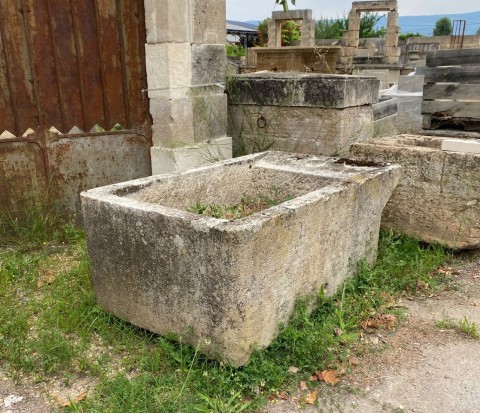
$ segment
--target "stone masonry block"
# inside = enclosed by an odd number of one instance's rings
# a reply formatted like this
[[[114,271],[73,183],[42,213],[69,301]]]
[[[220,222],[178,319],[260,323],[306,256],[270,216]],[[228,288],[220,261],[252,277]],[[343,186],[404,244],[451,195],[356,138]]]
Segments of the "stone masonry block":
[[[253,350],[268,346],[278,333],[280,324],[288,322],[298,299],[322,291],[332,295],[345,279],[355,273],[361,259],[372,265],[376,258],[381,212],[400,178],[400,169],[397,165],[362,167],[328,158],[267,152],[215,163],[201,168],[173,174],[165,174],[95,189],[81,194],[95,297],[100,306],[117,317],[159,334],[173,334],[209,356],[236,365],[247,363]],[[236,205],[246,196],[256,199],[272,193],[274,187],[294,198],[238,220],[215,218],[190,212],[194,205]]]
[[[192,45],[192,85],[196,85],[220,83],[225,83],[225,78],[227,61],[226,50],[224,44],[207,44],[203,45]]]
[[[397,12],[389,12],[387,16],[387,27],[398,26],[399,20],[399,13]]]
[[[403,173],[399,184],[382,214],[382,226],[420,239],[427,242],[435,242],[454,248],[480,248],[480,154],[442,151],[441,147],[446,138],[415,135],[399,135],[393,137],[377,139],[373,141],[353,144],[351,154],[358,159],[380,162],[387,162],[401,165]]]
[[[147,35],[147,43],[176,42],[191,42],[193,38],[192,4],[192,0],[151,0],[145,2],[145,11]]]
[[[149,90],[149,97],[152,98],[168,95],[167,89],[174,88],[187,88],[191,86],[192,72],[191,57],[192,51],[190,43],[160,43],[158,44],[146,44],[146,67],[148,83],[148,89],[161,89],[159,90]]]
[[[228,137],[213,139],[208,142],[204,142],[196,144],[180,145],[174,148],[159,147],[155,146],[151,147],[152,171],[152,175],[162,174],[183,171],[207,165],[218,161],[232,158],[232,139]]]
[[[150,99],[150,110],[153,122],[152,129],[152,140],[154,145],[159,145],[170,146],[178,144],[190,144],[194,142],[193,115],[193,103],[189,98],[183,99]]]
[[[295,106],[306,107],[339,108],[373,104],[378,101],[379,80],[372,77],[322,74],[278,73],[259,73],[234,76],[228,86],[228,92],[231,103],[243,105],[247,104],[277,106]]]
[[[225,0],[193,0],[193,44],[224,44],[225,40],[226,26],[226,22],[225,18],[226,14],[226,4]]]
[[[397,47],[398,43],[398,34],[396,33],[387,33],[385,37],[385,46],[388,47]]]
[[[214,94],[210,93],[203,93],[192,96],[193,108],[193,116],[194,134],[195,142],[201,142],[226,136],[227,132],[227,95],[224,93],[218,93]]]

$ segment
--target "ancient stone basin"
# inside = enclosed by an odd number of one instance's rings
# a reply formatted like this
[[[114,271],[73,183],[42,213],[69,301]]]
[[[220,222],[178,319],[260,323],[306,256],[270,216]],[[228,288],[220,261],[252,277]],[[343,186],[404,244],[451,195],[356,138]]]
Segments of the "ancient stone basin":
[[[267,346],[277,334],[279,324],[288,321],[297,298],[324,289],[331,294],[346,277],[354,273],[359,259],[364,258],[371,263],[376,256],[381,213],[400,176],[399,166],[382,166],[362,167],[325,157],[268,152],[225,161],[182,173],[155,176],[87,191],[81,195],[93,276],[93,285],[98,303],[109,312],[134,324],[160,334],[173,333],[210,356],[238,365],[246,363],[253,349]],[[242,198],[260,196],[273,189],[294,198],[237,220],[210,217],[189,211],[207,205],[234,205],[242,202]]]
[[[437,242],[453,248],[480,248],[480,154],[450,151],[442,151],[442,143],[449,138],[412,135],[400,135],[398,136],[357,143],[351,149],[351,155],[359,159],[367,159],[371,161],[396,163],[402,165],[402,178],[384,211],[382,219],[382,227],[411,235],[427,242]]]

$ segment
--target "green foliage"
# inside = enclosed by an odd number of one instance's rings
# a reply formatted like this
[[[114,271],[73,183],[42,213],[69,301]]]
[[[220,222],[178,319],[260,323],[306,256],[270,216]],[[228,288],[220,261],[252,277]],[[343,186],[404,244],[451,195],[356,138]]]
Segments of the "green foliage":
[[[377,14],[371,13],[365,13],[361,15],[360,28],[360,32],[359,34],[360,38],[370,38],[385,37],[386,33],[385,26],[378,29],[375,29],[375,26],[381,18],[381,16]]]
[[[423,35],[418,32],[414,33],[412,32],[409,32],[405,33],[400,33],[399,35],[399,39],[401,40],[405,40],[412,37],[423,37]]]
[[[288,11],[288,1],[290,1],[292,5],[294,5],[296,4],[296,0],[275,0],[276,4],[280,4],[282,6],[284,11]]]
[[[282,40],[282,46],[291,46],[293,42],[301,38],[301,28],[299,24],[295,21],[287,21],[282,24],[281,32]]]
[[[48,191],[42,192],[39,190],[34,192],[32,198],[25,201],[23,205],[14,210],[0,210],[0,245],[12,242],[18,245],[22,245],[26,249],[34,247],[54,238],[59,239],[69,234],[62,234],[63,230],[69,230],[64,225],[66,221],[64,215],[58,212],[54,203],[52,194]]]
[[[299,300],[289,323],[283,326],[277,339],[266,349],[254,354],[249,364],[241,368],[235,368],[208,359],[193,348],[135,327],[108,314],[96,305],[90,283],[90,271],[84,235],[80,230],[69,229],[69,241],[62,244],[51,242],[25,252],[14,245],[0,250],[0,369],[17,379],[29,374],[39,381],[48,381],[57,376],[67,383],[86,376],[95,377],[97,384],[94,394],[64,410],[72,412],[99,413],[179,413],[206,412],[239,413],[245,411],[257,411],[268,396],[279,389],[286,389],[309,377],[312,372],[343,361],[360,350],[359,336],[362,322],[376,314],[397,311],[391,305],[392,299],[406,290],[414,294],[419,285],[429,284],[433,289],[442,281],[435,269],[446,257],[445,251],[436,247],[426,247],[412,239],[388,233],[381,234],[377,264],[373,268],[361,263],[357,276],[350,278],[336,295],[326,296],[322,293]],[[288,371],[289,366],[297,366],[300,372],[293,377]],[[464,322],[464,329],[472,331],[471,323]],[[343,334],[334,333],[340,328]]]
[[[260,22],[257,28],[257,32],[258,36],[257,46],[262,47],[267,46],[268,44],[268,26],[270,19],[271,18],[267,18]]]
[[[322,18],[316,22],[316,32],[315,37],[318,39],[332,39],[341,38],[344,32],[348,30],[348,17],[341,17],[343,18],[329,19]],[[381,18],[380,15],[372,13],[364,13],[361,15],[360,26],[360,32],[359,34],[360,38],[369,38],[384,37],[386,33],[386,29],[383,27],[375,30],[375,26]]]
[[[246,55],[246,53],[245,48],[240,45],[228,44],[226,44],[227,56],[234,57],[241,57]]]
[[[477,340],[480,340],[480,333],[478,327],[476,323],[471,321],[465,316],[460,320],[458,320],[445,316],[444,318],[436,323],[436,327],[444,329],[451,329],[456,330],[468,336]]]
[[[292,195],[287,193],[279,187],[273,187],[268,195],[260,193],[255,196],[244,195],[241,199],[239,203],[232,205],[221,205],[213,204],[205,205],[198,202],[194,205],[187,209],[188,211],[216,218],[233,220],[242,218],[276,205],[278,205],[289,200],[294,199]]]
[[[436,36],[452,35],[452,22],[450,18],[446,17],[442,17],[436,21],[435,27],[433,31],[433,35]]]
[[[322,18],[316,21],[315,36],[318,39],[334,39],[341,38],[343,34],[348,28],[348,19],[346,18],[329,19],[325,18]]]
[[[476,33],[476,35],[480,35],[480,27],[479,27]]]

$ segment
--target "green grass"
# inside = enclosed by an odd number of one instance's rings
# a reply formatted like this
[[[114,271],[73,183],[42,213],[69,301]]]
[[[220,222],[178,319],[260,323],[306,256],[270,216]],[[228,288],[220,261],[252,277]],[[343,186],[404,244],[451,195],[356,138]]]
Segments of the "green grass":
[[[217,218],[233,220],[242,218],[256,213],[273,206],[278,205],[294,198],[295,197],[279,187],[274,187],[266,194],[260,193],[255,196],[244,195],[238,203],[231,205],[203,204],[199,202],[186,209],[190,212]]]
[[[478,327],[476,323],[471,321],[465,316],[459,320],[444,316],[444,318],[436,323],[436,327],[443,329],[450,329],[458,331],[462,333],[467,336],[480,341],[480,333]]]
[[[49,241],[44,238],[24,249],[24,237],[18,244],[14,243],[0,247],[0,367],[18,381],[26,380],[47,381],[59,378],[68,384],[85,375],[94,377],[98,383],[93,394],[63,410],[74,412],[102,413],[143,412],[230,412],[255,411],[272,393],[293,388],[301,380],[306,380],[315,371],[338,366],[363,349],[359,339],[362,321],[382,313],[395,312],[394,299],[405,293],[414,294],[420,284],[436,288],[443,282],[436,269],[448,256],[442,248],[423,246],[414,240],[384,232],[380,241],[378,262],[373,269],[361,264],[358,274],[348,280],[338,294],[327,297],[322,294],[299,301],[288,325],[282,326],[278,338],[266,349],[255,353],[247,366],[235,368],[208,359],[189,346],[153,334],[124,322],[108,314],[96,305],[91,287],[89,262],[83,232],[69,225],[54,230]],[[298,367],[300,372],[293,375],[287,371],[291,365]],[[342,335],[335,334],[335,329],[341,329]]]

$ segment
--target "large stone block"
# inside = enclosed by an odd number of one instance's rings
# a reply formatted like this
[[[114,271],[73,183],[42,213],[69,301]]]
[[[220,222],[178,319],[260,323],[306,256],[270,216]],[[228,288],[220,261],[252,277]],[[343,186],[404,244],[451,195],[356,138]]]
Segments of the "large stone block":
[[[232,158],[232,139],[229,137],[221,137],[223,138],[212,139],[207,142],[203,142],[195,144],[190,144],[181,145],[178,141],[176,147],[156,146],[151,147],[152,171],[152,175],[162,174],[183,171],[211,164],[218,161]]]
[[[224,44],[207,44],[203,45],[192,45],[192,85],[201,85],[219,83],[225,83],[227,60],[226,50]]]
[[[358,143],[352,146],[351,154],[359,159],[366,159],[377,162],[390,162],[402,165],[403,177],[383,213],[382,227],[411,235],[427,242],[437,242],[453,248],[480,248],[480,155],[456,152],[446,152],[441,150],[442,141],[446,138],[411,135],[399,135],[399,136]]]
[[[179,144],[194,143],[193,103],[191,99],[185,98],[183,99],[150,99],[150,112],[152,116],[152,142],[154,146],[162,145],[171,146],[176,142]]]
[[[350,107],[343,109],[330,109],[306,107],[272,106],[240,105],[229,105],[228,112],[228,135],[234,139],[234,153],[247,153],[258,152],[270,149],[291,152],[336,156],[347,154],[351,145],[355,142],[365,140],[373,137],[374,125],[373,110],[371,106]]]
[[[150,0],[145,2],[145,11],[147,35],[147,43],[176,42],[192,42],[193,38],[193,21],[192,0]]]
[[[347,276],[354,274],[357,262],[364,257],[371,264],[376,256],[381,212],[399,178],[399,166],[357,167],[332,159],[276,153],[263,153],[177,174],[163,175],[92,190],[82,194],[82,200],[95,295],[99,305],[116,316],[159,334],[173,333],[181,340],[199,348],[201,352],[236,365],[246,364],[252,351],[268,345],[278,332],[279,324],[287,322],[298,298],[323,289],[331,295]],[[273,190],[292,195],[293,199],[237,220],[209,217],[188,211],[195,205],[235,205],[246,197],[255,198],[269,194]]]
[[[193,38],[193,43],[198,44],[224,44],[226,33],[226,0],[193,0],[193,11],[194,15],[193,20],[194,33]]]
[[[192,75],[192,46],[188,43],[161,43],[157,44],[145,44],[146,56],[146,66],[149,94],[149,98],[159,98],[172,97],[171,93],[181,94],[186,95],[191,85]]]
[[[193,113],[194,136],[195,142],[201,142],[221,137],[225,137],[227,134],[227,95],[224,93],[206,93],[204,92],[192,95]]]
[[[275,106],[289,106],[335,108],[345,108],[354,106],[367,105],[377,102],[380,81],[372,77],[320,74],[276,73],[257,73],[234,76],[227,86],[230,101],[234,104],[249,104]]]

